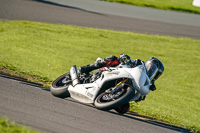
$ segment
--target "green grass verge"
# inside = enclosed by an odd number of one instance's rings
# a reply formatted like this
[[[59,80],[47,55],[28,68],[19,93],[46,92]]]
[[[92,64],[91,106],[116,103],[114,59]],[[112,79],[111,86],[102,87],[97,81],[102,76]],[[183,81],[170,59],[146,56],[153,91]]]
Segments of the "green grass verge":
[[[22,21],[0,21],[0,67],[9,69],[19,73],[36,76],[46,81],[53,80],[62,74],[69,71],[70,67],[73,65],[81,66],[89,64],[96,60],[97,57],[105,57],[112,54],[117,55],[124,53],[129,55],[133,58],[139,58],[145,61],[151,57],[154,56],[161,60],[165,67],[165,71],[156,83],[157,88],[156,92],[152,92],[147,96],[146,100],[137,104],[132,104],[132,110],[141,114],[150,116],[180,126],[196,131],[200,131],[200,99],[200,89],[199,85],[200,81],[200,57],[199,53],[200,49],[200,40],[196,40],[187,38],[178,38],[163,36],[139,34],[128,32],[122,32],[88,28],[72,26],[58,25],[34,22]]]
[[[192,13],[196,14],[200,14],[200,7],[196,7],[192,5],[193,0],[101,0],[104,1],[114,2],[126,4],[139,6],[146,7],[156,8],[160,9],[176,11]]]
[[[33,131],[34,130],[28,128],[24,126],[15,124],[15,122],[11,121],[6,118],[0,118],[0,133],[37,133],[39,132]]]

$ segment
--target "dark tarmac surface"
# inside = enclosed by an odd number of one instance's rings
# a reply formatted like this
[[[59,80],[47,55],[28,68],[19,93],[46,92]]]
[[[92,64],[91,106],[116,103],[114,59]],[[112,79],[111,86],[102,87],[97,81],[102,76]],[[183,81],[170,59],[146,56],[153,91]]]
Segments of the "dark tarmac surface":
[[[6,78],[7,76],[0,74],[0,117],[6,116],[10,119],[14,120],[18,123],[24,124],[42,132],[59,133],[100,133],[104,132],[115,133],[168,133],[183,132],[187,132],[187,130],[180,128],[148,120],[129,114],[121,115],[112,110],[110,111],[104,111],[98,110],[89,104],[83,104],[76,101],[70,98],[63,99],[57,98],[51,95],[47,88],[43,88],[35,84],[9,78],[10,77]]]
[[[196,39],[200,39],[200,15],[188,14],[179,13],[175,12],[166,12],[166,11],[142,8],[126,6],[120,4],[114,5],[111,3],[100,2],[95,0],[81,0],[83,1],[75,0],[65,0],[63,3],[63,0],[59,0],[56,2],[52,0],[51,1],[37,0],[0,0],[0,19],[9,20],[24,20],[44,22],[50,23],[83,26],[97,28],[110,29],[114,30],[127,31],[141,33],[161,35],[180,37],[187,37]],[[92,6],[85,6],[90,4],[91,2]],[[110,5],[108,7],[105,5]],[[69,5],[66,4],[69,3]]]

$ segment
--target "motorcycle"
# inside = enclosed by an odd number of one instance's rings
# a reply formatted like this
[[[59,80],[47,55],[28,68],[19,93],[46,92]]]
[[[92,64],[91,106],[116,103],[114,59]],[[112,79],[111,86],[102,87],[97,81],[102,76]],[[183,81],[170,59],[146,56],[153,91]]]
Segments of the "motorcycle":
[[[136,101],[142,95],[147,95],[149,92],[149,88],[151,84],[149,77],[148,77],[144,62],[142,62],[142,65],[137,66],[133,68],[127,65],[121,64],[116,67],[110,67],[103,71],[100,70],[94,73],[80,74],[77,69],[76,65],[72,66],[69,72],[57,78],[52,84],[50,90],[53,95],[57,97],[64,98],[70,97],[83,103],[92,104],[98,109],[103,110],[109,110],[114,109],[120,113],[125,113],[129,110],[130,106],[129,101]]]

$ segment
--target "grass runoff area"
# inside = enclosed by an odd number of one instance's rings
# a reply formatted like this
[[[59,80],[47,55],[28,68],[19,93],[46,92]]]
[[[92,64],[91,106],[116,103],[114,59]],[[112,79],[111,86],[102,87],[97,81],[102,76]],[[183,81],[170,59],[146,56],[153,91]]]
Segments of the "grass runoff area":
[[[32,130],[24,126],[15,124],[15,122],[11,121],[6,118],[0,118],[0,133],[39,133],[37,132]]]
[[[196,7],[192,5],[193,0],[101,0],[104,1],[115,2],[120,3],[132,5],[146,7],[156,8],[160,9],[176,11],[192,13],[196,14],[200,14],[200,7]]]
[[[148,94],[146,100],[138,103],[139,104],[133,103],[131,110],[140,114],[149,116],[179,126],[189,129],[193,131],[200,132],[200,85],[200,66],[200,40],[196,40],[188,38],[179,38],[164,36],[140,34],[128,32],[115,31],[72,26],[50,24],[25,21],[0,21],[0,68],[4,68],[26,75],[30,75],[44,81],[52,81],[59,76],[69,71],[70,67],[74,65],[81,66],[89,64],[95,61],[98,56],[103,58],[109,55],[118,55],[122,53],[129,54],[134,60],[138,58],[145,61],[154,56],[161,60],[165,66],[165,70],[163,74],[156,83],[157,90]]]

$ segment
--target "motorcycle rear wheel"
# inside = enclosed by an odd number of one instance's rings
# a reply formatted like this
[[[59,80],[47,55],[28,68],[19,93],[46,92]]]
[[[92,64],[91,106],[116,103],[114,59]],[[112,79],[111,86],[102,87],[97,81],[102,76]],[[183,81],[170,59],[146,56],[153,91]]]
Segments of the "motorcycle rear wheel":
[[[124,88],[124,91],[120,96],[113,100],[114,99],[110,100],[106,100],[103,98],[107,95],[110,95],[104,92],[99,95],[96,99],[94,103],[95,107],[101,110],[108,110],[115,109],[121,106],[122,105],[123,105],[130,101],[135,95],[135,93],[134,89],[129,86],[126,88]]]
[[[57,97],[64,98],[69,97],[70,95],[69,91],[68,90],[69,85],[73,84],[72,83],[71,80],[67,79],[66,76],[67,75],[70,73],[67,73],[59,77],[54,81],[53,82],[50,88],[50,90],[52,94],[53,95]]]

